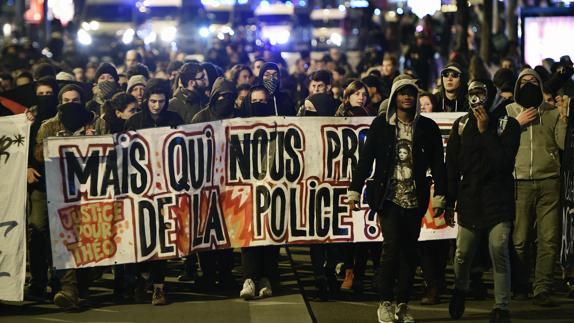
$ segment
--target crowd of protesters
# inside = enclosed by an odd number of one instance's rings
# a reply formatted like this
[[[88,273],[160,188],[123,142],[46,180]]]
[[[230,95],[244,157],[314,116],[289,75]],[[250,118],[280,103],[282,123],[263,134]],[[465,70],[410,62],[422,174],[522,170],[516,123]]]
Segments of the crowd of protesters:
[[[349,191],[349,212],[354,208],[374,160],[378,161],[374,175],[381,183],[376,199],[368,204],[379,213],[385,243],[335,244],[312,245],[310,251],[318,299],[328,299],[343,291],[364,292],[368,259],[372,262],[381,299],[378,316],[380,322],[414,322],[408,311],[415,272],[420,265],[425,284],[421,304],[437,304],[447,289],[445,270],[449,259],[453,259],[456,285],[448,308],[452,318],[463,316],[466,297],[485,299],[486,288],[481,278],[492,262],[496,298],[491,322],[510,322],[508,308],[511,298],[520,301],[531,299],[537,306],[556,306],[552,296],[553,277],[560,248],[561,219],[559,215],[560,185],[560,157],[564,144],[569,98],[574,95],[573,64],[567,55],[556,62],[549,58],[537,66],[518,65],[518,57],[508,57],[489,67],[475,54],[456,51],[434,74],[433,49],[420,31],[403,56],[405,64],[399,65],[398,54],[366,51],[357,68],[350,65],[343,51],[333,47],[320,60],[302,56],[292,67],[270,49],[262,52],[251,61],[237,46],[226,46],[227,60],[217,50],[200,62],[182,53],[153,58],[143,49],[126,51],[121,65],[95,59],[83,64],[81,59],[53,60],[35,54],[31,49],[8,44],[3,51],[4,72],[0,73],[2,95],[16,97],[29,92],[34,98],[26,113],[32,124],[27,178],[29,195],[28,214],[29,265],[30,279],[25,291],[28,298],[38,300],[52,299],[60,308],[76,308],[80,299],[87,298],[95,269],[52,270],[42,141],[51,136],[88,136],[157,127],[170,127],[225,119],[270,116],[327,117],[375,116]],[[244,277],[239,287],[232,273],[235,266],[232,249],[203,252],[182,259],[179,280],[207,288],[237,289],[241,298],[271,297],[280,280],[278,270],[279,246],[241,248],[241,261]],[[148,289],[152,291],[152,305],[166,305],[166,260],[114,266],[114,295],[123,301],[145,302]],[[453,211],[458,211],[459,233],[455,244],[448,240],[417,242],[429,198],[438,217],[444,213],[449,224],[454,224]],[[442,140],[435,122],[419,113],[469,112],[454,123],[444,161]],[[429,196],[429,177],[434,183],[434,196]],[[2,116],[12,113],[2,106]]]

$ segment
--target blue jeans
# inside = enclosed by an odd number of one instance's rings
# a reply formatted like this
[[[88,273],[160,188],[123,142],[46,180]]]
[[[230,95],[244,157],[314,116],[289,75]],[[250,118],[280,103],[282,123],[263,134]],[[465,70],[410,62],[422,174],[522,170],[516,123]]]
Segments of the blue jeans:
[[[480,241],[486,235],[488,235],[489,251],[493,267],[494,288],[495,304],[493,308],[508,309],[511,297],[511,270],[509,252],[509,246],[512,222],[502,222],[491,228],[473,231],[460,226],[457,237],[457,247],[454,261],[455,281],[455,287],[460,290],[466,291],[469,289],[471,265]]]

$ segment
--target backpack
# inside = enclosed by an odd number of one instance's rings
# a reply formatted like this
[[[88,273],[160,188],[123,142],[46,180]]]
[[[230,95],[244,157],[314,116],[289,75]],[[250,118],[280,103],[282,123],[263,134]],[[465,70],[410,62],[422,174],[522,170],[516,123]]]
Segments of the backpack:
[[[504,131],[508,122],[508,116],[503,116],[505,117],[500,117],[498,120],[497,133],[499,137]],[[469,115],[467,114],[460,119],[458,127],[458,135],[462,137],[463,132],[466,125],[469,119]]]

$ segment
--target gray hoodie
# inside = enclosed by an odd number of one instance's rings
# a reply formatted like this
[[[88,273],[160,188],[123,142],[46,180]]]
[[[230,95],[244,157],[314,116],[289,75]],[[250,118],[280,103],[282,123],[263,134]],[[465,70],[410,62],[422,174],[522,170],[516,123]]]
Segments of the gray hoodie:
[[[559,149],[564,149],[564,145],[567,123],[560,120],[560,115],[558,110],[553,106],[543,101],[538,108],[538,117],[532,122],[522,127],[519,150],[516,159],[514,177],[519,180],[537,180],[551,178],[558,178],[560,174],[560,170]],[[542,81],[537,73],[531,69],[525,69],[520,74],[517,80],[514,90],[514,97],[517,98],[518,91],[520,88],[520,79],[526,75],[532,75],[537,78],[540,85],[540,91],[542,91]],[[519,103],[515,102],[506,106],[506,110],[509,116],[516,118],[518,114],[527,108],[522,106]]]

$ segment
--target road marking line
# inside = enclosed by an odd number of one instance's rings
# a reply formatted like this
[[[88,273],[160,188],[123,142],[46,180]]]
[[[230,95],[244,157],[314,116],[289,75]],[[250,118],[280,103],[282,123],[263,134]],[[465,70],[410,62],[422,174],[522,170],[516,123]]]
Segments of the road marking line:
[[[303,302],[299,303],[295,302],[291,302],[271,301],[254,301],[249,303],[251,304],[249,305],[264,306],[284,305],[302,305],[303,307],[304,303]]]
[[[447,312],[449,311],[448,306],[434,307],[427,306],[409,305],[409,309],[419,311],[426,311],[443,312]],[[472,312],[472,313],[487,314],[491,312],[491,310],[482,309],[476,308],[472,308],[466,307],[465,309],[465,313]]]
[[[113,310],[99,309],[95,308],[91,310],[93,310],[94,311],[103,312],[116,313],[120,311],[117,311]]]
[[[347,304],[352,305],[356,305],[368,307],[376,307],[379,305],[373,304],[371,304],[359,302],[353,302],[341,301],[337,301],[337,303]]]

